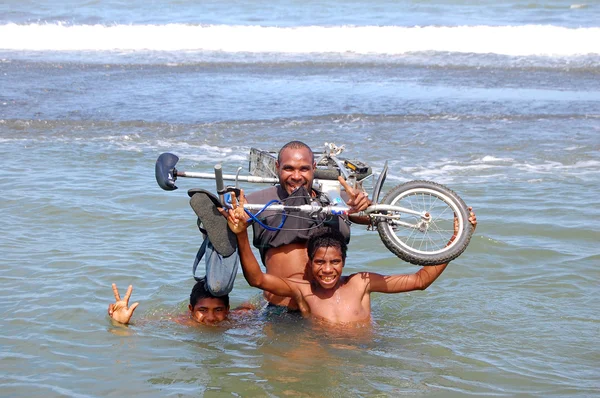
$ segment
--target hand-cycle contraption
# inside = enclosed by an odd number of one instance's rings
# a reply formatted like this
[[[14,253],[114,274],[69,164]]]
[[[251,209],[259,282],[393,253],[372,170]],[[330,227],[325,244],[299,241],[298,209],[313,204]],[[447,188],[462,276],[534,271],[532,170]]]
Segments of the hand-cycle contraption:
[[[345,147],[325,142],[325,149],[321,154],[315,153],[317,168],[314,174],[314,187],[324,194],[325,203],[293,206],[280,203],[246,204],[245,209],[251,212],[270,211],[279,211],[284,214],[299,213],[313,218],[316,214],[336,215],[347,214],[350,209],[342,199],[342,188],[337,176],[342,176],[354,190],[364,190],[362,182],[371,177],[375,181],[371,197],[373,204],[359,214],[370,218],[371,230],[377,230],[382,241],[387,248],[401,259],[417,265],[434,265],[449,262],[463,253],[470,241],[474,229],[469,220],[469,210],[463,200],[452,190],[435,182],[419,180],[411,181],[395,186],[379,201],[380,194],[387,175],[387,161],[376,179],[370,167],[362,162],[340,157]],[[168,191],[178,189],[174,182],[180,177],[211,179],[216,180],[217,193],[223,204],[228,192],[239,192],[239,182],[274,184],[278,183],[276,168],[276,154],[254,148],[250,150],[249,175],[239,175],[243,167],[238,168],[236,174],[224,174],[219,163],[214,168],[214,173],[187,172],[175,169],[179,157],[170,153],[162,153],[157,160],[155,171],[157,181],[160,187]],[[235,186],[225,186],[224,180],[235,182]]]

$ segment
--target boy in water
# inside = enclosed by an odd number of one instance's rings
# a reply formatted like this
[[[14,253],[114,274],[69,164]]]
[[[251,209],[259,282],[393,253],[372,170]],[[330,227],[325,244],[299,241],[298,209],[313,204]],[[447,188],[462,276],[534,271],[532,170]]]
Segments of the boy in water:
[[[190,295],[189,314],[189,319],[201,324],[208,325],[215,325],[227,319],[230,311],[228,295],[218,297],[214,296],[206,289],[204,279],[202,279],[194,285]],[[122,301],[121,299],[116,284],[112,283],[112,287],[116,302],[108,306],[108,315],[114,320],[123,324],[128,324],[135,310],[139,304],[138,301],[129,307],[129,301],[133,287],[130,285]],[[182,316],[174,320],[179,323],[190,323]]]
[[[288,278],[263,273],[252,251],[248,238],[246,216],[243,207],[245,203],[243,190],[240,195],[240,202],[237,206],[235,195],[232,195],[233,208],[229,211],[228,222],[229,228],[237,235],[238,247],[244,276],[250,285],[280,296],[291,297],[295,299],[304,317],[311,316],[335,323],[363,322],[369,320],[371,315],[370,296],[371,292],[388,293],[397,293],[425,289],[433,283],[447,267],[448,263],[422,267],[417,273],[386,276],[370,272],[361,272],[342,277],[342,269],[345,263],[347,247],[343,236],[337,230],[327,229],[310,237],[307,244],[309,272],[312,276],[311,280]],[[476,215],[470,209],[469,221],[476,227]],[[455,222],[455,235],[457,226]]]

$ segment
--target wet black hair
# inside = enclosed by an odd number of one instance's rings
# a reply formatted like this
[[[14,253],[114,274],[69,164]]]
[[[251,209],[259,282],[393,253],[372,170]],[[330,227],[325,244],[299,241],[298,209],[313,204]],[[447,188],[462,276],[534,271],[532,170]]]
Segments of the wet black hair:
[[[286,149],[307,149],[311,155],[311,161],[314,162],[314,154],[310,147],[306,144],[303,142],[299,141],[295,140],[297,141],[293,141],[289,142],[282,147],[279,151],[277,161],[279,164],[281,161],[281,153]]]
[[[190,305],[194,308],[197,302],[202,299],[207,298],[215,298],[223,301],[225,307],[229,307],[229,295],[219,296],[215,296],[210,293],[207,289],[205,283],[205,278],[201,278],[197,282],[192,289],[190,296]]]
[[[308,240],[307,245],[308,256],[311,261],[313,260],[316,252],[319,248],[326,247],[333,247],[338,249],[341,253],[343,262],[345,262],[347,249],[346,239],[339,230],[327,227],[324,227],[317,229],[313,232]]]

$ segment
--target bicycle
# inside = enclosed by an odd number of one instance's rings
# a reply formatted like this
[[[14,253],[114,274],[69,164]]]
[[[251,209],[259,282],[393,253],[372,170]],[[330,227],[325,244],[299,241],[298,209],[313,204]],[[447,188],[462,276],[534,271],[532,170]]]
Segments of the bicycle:
[[[413,264],[426,266],[446,263],[460,256],[469,244],[474,229],[469,220],[469,210],[463,200],[451,189],[435,182],[422,180],[410,181],[396,186],[390,189],[379,204],[379,197],[389,169],[386,162],[373,187],[372,205],[359,214],[370,217],[370,230],[377,230],[381,240],[390,251],[400,258]],[[325,197],[319,204],[292,206],[280,203],[246,204],[245,208],[256,222],[260,220],[252,216],[266,210],[280,212],[285,216],[291,213],[298,213],[313,218],[319,215],[347,215],[350,209],[343,200],[341,185],[337,179],[340,174],[355,189],[364,190],[363,183],[368,177],[374,176],[371,168],[362,162],[338,157],[345,147],[325,142],[325,149],[316,162],[314,185]],[[251,175],[245,176],[239,174],[243,167],[238,167],[236,174],[223,174],[220,163],[214,167],[214,174],[180,171],[174,167],[180,159],[172,153],[162,153],[156,161],[155,174],[158,185],[168,191],[177,189],[175,182],[178,177],[212,179],[216,181],[217,191],[222,203],[226,203],[227,194],[233,191],[239,193],[239,181],[278,184],[275,166],[276,157],[273,153],[252,148],[250,152],[249,171]],[[224,186],[224,180],[235,181],[235,186]],[[282,228],[286,217],[282,217],[281,225],[272,229]]]

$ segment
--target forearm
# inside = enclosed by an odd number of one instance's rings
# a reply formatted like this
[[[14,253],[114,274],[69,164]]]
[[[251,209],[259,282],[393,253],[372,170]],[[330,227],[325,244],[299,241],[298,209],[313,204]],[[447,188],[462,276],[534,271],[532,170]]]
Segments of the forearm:
[[[390,275],[386,276],[375,273],[363,273],[363,279],[368,280],[367,292],[392,293],[396,293],[407,292],[417,290],[424,290],[432,284],[444,271],[448,264],[447,263],[433,266],[423,266],[420,270],[413,274],[406,274]]]
[[[416,282],[415,290],[424,290],[428,287],[441,275],[448,265],[448,263],[438,265],[430,266],[425,266],[415,273],[414,275],[416,279],[415,284]]]
[[[293,297],[297,289],[293,288],[294,283],[291,280],[268,274],[263,272],[252,251],[248,238],[247,231],[237,234],[238,248],[244,276],[250,286],[258,288],[279,296]]]
[[[244,276],[249,284],[254,287],[260,287],[260,283],[262,279],[263,273],[252,251],[248,236],[247,230],[244,230],[236,235],[238,244],[238,250]]]
[[[351,214],[347,216],[349,220],[354,223],[364,225],[368,225],[372,222],[371,221],[369,216],[355,214]]]

